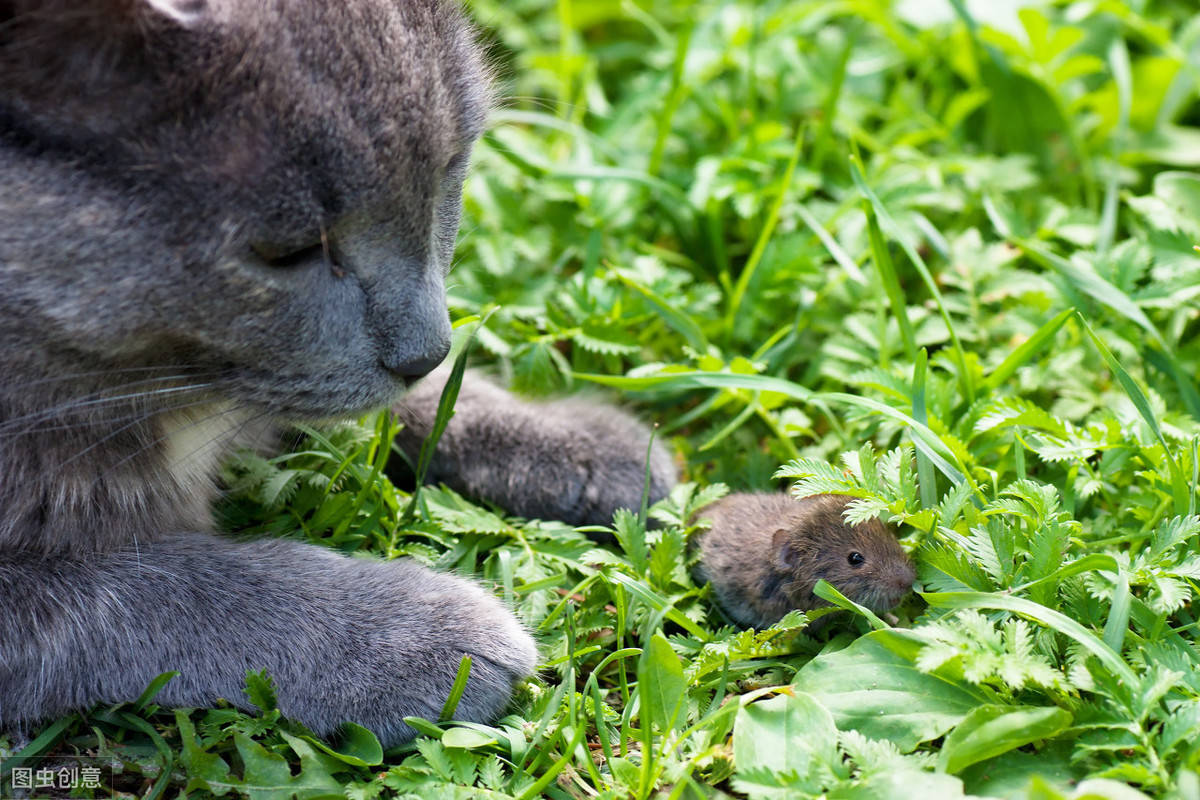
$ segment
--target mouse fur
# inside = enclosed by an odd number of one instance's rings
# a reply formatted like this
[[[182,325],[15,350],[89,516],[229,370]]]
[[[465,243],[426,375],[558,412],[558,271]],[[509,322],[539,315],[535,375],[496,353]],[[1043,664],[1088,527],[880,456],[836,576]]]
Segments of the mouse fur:
[[[711,521],[711,528],[700,536],[698,577],[712,584],[716,598],[728,615],[743,626],[761,628],[773,624],[794,608],[806,611],[826,604],[812,593],[817,580],[824,578],[850,599],[879,613],[893,608],[909,591],[916,576],[908,557],[888,528],[875,518],[852,526],[842,516],[852,497],[833,495],[816,495],[800,499],[777,493],[739,493],[729,495],[702,509],[697,516]]]

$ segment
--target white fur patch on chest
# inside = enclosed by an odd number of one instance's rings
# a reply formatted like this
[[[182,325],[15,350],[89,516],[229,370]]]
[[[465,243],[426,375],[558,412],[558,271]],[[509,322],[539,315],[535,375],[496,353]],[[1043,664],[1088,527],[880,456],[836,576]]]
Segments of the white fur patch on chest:
[[[234,446],[247,440],[242,436],[253,426],[258,433],[261,427],[252,425],[254,414],[227,401],[219,401],[214,403],[165,414],[159,418],[164,465],[177,485],[184,489],[198,488],[211,484],[221,460]]]

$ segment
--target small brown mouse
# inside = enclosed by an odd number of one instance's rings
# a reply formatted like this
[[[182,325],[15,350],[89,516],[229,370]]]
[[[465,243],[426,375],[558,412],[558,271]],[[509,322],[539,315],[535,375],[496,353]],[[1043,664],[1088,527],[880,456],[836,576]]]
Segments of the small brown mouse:
[[[741,493],[729,495],[700,510],[696,516],[709,519],[712,527],[701,535],[699,577],[711,583],[719,603],[734,620],[743,625],[758,628],[769,626],[794,609],[809,610],[826,604],[812,593],[817,580],[823,578],[853,601],[880,613],[892,609],[910,590],[916,576],[912,565],[893,534],[876,518],[851,527],[842,516],[851,497],[825,494],[798,499],[783,494]]]

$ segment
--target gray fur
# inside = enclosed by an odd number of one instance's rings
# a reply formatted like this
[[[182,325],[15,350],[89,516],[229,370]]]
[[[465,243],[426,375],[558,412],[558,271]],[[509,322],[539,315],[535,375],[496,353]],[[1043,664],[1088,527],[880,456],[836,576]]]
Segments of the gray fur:
[[[209,533],[169,535],[135,549],[44,562],[29,554],[0,555],[0,597],[33,596],[39,601],[18,603],[5,617],[0,685],[6,723],[24,723],[96,703],[134,699],[157,674],[172,669],[182,673],[164,687],[157,702],[181,706],[208,705],[221,698],[246,708],[243,689],[247,669],[266,669],[276,682],[280,710],[326,736],[347,720],[367,726],[389,743],[412,736],[403,716],[436,719],[452,685],[461,656],[472,656],[471,688],[456,711],[460,719],[492,719],[506,704],[513,681],[532,670],[537,656],[530,639],[496,599],[469,582],[403,561],[387,562],[343,557],[324,549],[279,539],[236,543]]]
[[[437,713],[464,652],[477,658],[459,714],[479,721],[495,714],[536,661],[534,644],[508,611],[465,582],[408,564],[348,559],[311,546],[280,542],[241,544],[209,534],[214,465],[230,445],[260,438],[279,420],[353,415],[385,405],[444,357],[450,336],[443,287],[458,222],[460,185],[471,144],[482,129],[488,85],[472,34],[455,5],[439,0],[0,0],[0,410],[0,728],[22,726],[100,701],[132,700],[159,670],[182,671],[161,695],[169,704],[204,705],[221,696],[239,703],[245,670],[266,667],[276,678],[284,711],[324,733],[346,719],[361,721],[392,743],[414,735],[400,717]]]
[[[561,520],[575,525],[610,524],[617,508],[639,509],[651,431],[625,411],[580,397],[540,402],[522,401],[474,370],[466,372],[455,407],[455,412],[438,444],[426,480],[444,483],[469,497],[488,500],[521,517]],[[439,399],[451,369],[444,365],[417,384],[392,410],[405,427],[395,441],[415,464],[422,443],[432,428]],[[650,452],[650,503],[663,499],[677,481],[677,470],[671,455],[658,439]]]
[[[793,609],[810,610],[826,604],[812,593],[817,580],[823,578],[849,598],[879,613],[892,609],[910,590],[916,576],[910,562],[891,531],[875,518],[851,527],[842,516],[850,497],[818,494],[798,500],[783,494],[742,493],[729,495],[702,509],[696,517],[709,519],[712,527],[700,537],[699,577],[710,583],[720,605],[737,623],[758,628],[769,626]],[[847,557],[855,551],[866,559],[860,564],[851,566]]]

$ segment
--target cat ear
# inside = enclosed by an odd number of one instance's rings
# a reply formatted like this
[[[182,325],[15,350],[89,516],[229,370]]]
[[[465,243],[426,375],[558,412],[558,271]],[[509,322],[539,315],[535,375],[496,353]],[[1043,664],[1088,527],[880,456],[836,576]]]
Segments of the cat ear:
[[[176,23],[186,27],[194,25],[205,19],[209,14],[210,9],[207,0],[141,0],[147,7]]]
[[[776,530],[772,536],[771,554],[773,565],[777,571],[790,572],[795,570],[799,560],[799,554],[793,545],[788,530],[780,528]]]

